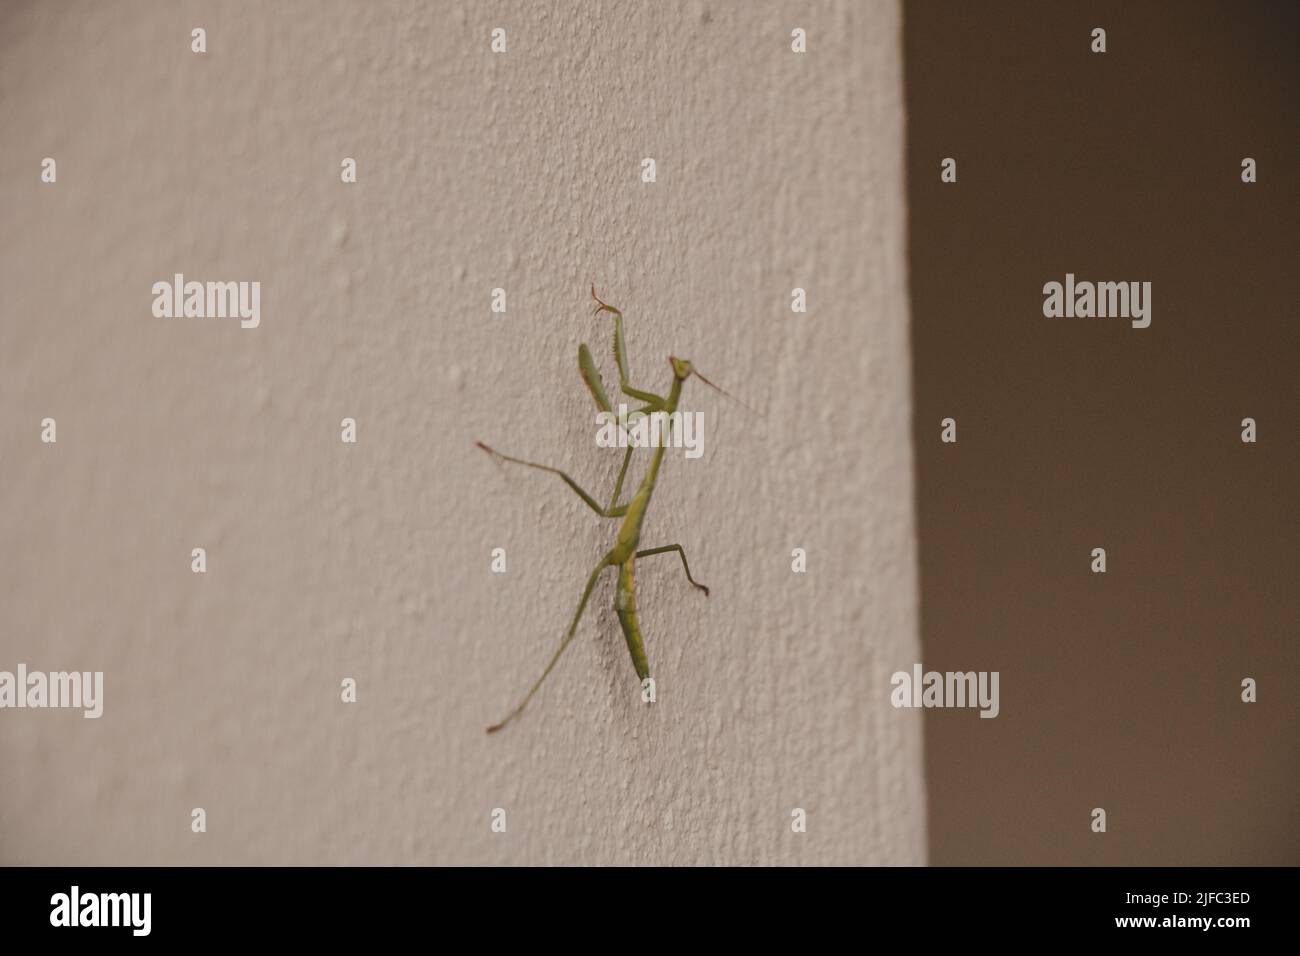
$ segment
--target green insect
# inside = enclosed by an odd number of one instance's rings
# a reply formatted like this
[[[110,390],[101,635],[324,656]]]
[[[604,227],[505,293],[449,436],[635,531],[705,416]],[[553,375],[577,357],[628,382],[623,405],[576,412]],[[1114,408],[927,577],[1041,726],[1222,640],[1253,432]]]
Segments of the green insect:
[[[637,611],[635,587],[635,563],[638,558],[674,552],[679,555],[688,580],[707,596],[710,590],[692,577],[682,545],[676,543],[638,551],[643,523],[656,484],[667,441],[660,441],[653,451],[652,461],[637,491],[628,503],[618,504],[634,447],[628,446],[608,507],[602,507],[563,470],[501,454],[480,441],[478,446],[496,458],[558,475],[593,511],[605,518],[623,518],[615,545],[604,556],[591,573],[565,637],[540,676],[520,702],[501,722],[486,729],[489,734],[501,730],[521,713],[548,676],[573,639],[584,610],[602,572],[608,568],[618,568],[615,608],[638,678],[644,682],[650,674]],[[677,409],[683,383],[692,375],[722,393],[687,361],[670,357],[673,379],[667,398],[630,386],[623,332],[622,312],[598,298],[593,285],[592,296],[597,304],[594,314],[610,313],[614,323],[614,351],[622,394],[642,403],[641,413],[663,412],[671,416]],[[580,372],[599,409],[612,414],[613,409],[588,347],[583,343],[578,352]]]

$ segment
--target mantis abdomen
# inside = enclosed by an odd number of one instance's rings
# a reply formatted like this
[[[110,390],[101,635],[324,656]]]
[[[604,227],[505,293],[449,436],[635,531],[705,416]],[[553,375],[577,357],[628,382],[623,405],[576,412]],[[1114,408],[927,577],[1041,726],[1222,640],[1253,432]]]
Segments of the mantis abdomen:
[[[637,612],[635,590],[635,554],[626,560],[619,568],[615,607],[638,678],[643,681],[649,676],[649,669]]]

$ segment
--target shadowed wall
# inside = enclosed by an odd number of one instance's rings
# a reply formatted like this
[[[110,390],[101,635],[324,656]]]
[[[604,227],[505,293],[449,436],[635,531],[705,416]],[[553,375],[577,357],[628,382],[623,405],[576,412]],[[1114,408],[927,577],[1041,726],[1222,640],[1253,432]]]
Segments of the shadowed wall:
[[[926,667],[1001,671],[1001,715],[994,721],[956,710],[926,713],[932,862],[943,864],[1300,864],[1300,668],[1298,358],[1295,292],[1300,246],[1295,158],[1300,151],[1297,9],[1294,4],[908,3],[905,44],[918,502]],[[1044,318],[1042,287],[1069,272],[1081,279],[1152,281],[1152,323],[1144,330],[1116,318]],[[957,419],[958,443],[940,443],[940,420]],[[958,182],[940,183],[940,161],[957,159]],[[1094,27],[1107,29],[1107,53],[1089,52]],[[1258,183],[1241,182],[1242,158],[1258,161]],[[1106,549],[1107,573],[1091,574],[1091,550]],[[1090,832],[1091,810],[1107,810],[1107,833]],[[1258,702],[1241,703],[1244,677],[1258,681]],[[1258,422],[1258,443],[1240,441],[1246,416]]]

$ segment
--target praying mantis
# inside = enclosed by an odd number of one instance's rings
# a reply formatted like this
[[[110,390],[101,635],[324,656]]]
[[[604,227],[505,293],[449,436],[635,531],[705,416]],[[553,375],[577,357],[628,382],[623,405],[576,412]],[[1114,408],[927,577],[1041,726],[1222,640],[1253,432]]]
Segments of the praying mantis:
[[[667,442],[658,443],[643,480],[630,501],[618,504],[634,447],[629,443],[608,507],[603,507],[561,469],[501,454],[482,442],[475,443],[493,458],[558,475],[591,509],[604,518],[623,518],[615,543],[591,572],[566,634],[541,674],[517,706],[502,721],[487,728],[488,734],[499,732],[522,713],[574,638],[580,621],[599,578],[607,568],[618,569],[615,608],[637,676],[644,684],[650,673],[637,609],[635,569],[636,559],[676,552],[679,556],[688,581],[708,597],[709,589],[694,579],[681,544],[673,544],[638,550],[643,524],[656,485]],[[622,311],[600,300],[593,284],[591,294],[597,304],[593,315],[607,313],[613,316],[614,331],[613,346],[621,393],[641,403],[640,413],[663,412],[671,416],[677,409],[684,382],[693,375],[712,388],[726,394],[692,367],[690,362],[670,356],[673,378],[667,397],[631,386],[623,330]],[[580,374],[600,410],[613,414],[613,409],[588,346],[580,344],[578,354]]]

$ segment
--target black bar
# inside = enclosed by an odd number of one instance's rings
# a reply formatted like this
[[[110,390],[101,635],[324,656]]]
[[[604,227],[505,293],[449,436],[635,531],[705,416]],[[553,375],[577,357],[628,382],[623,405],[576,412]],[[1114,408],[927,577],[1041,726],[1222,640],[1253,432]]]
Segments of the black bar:
[[[449,942],[465,930],[494,942],[514,938],[540,947],[586,936],[600,927],[668,945],[674,928],[698,923],[726,935],[763,941],[774,929],[849,934],[849,939],[915,939],[918,944],[946,940],[974,942],[1096,937],[1178,945],[1203,939],[1226,945],[1286,931],[1293,871],[1279,868],[995,869],[991,868],[749,869],[629,869],[301,868],[52,868],[0,869],[0,925],[7,943],[22,939],[87,946],[148,939],[169,942],[319,941],[322,945],[417,938]],[[78,921],[119,912],[119,926],[65,926],[75,885],[80,903]],[[101,894],[149,894],[148,935],[135,933],[144,927],[144,895],[129,909],[118,895],[103,910]]]

